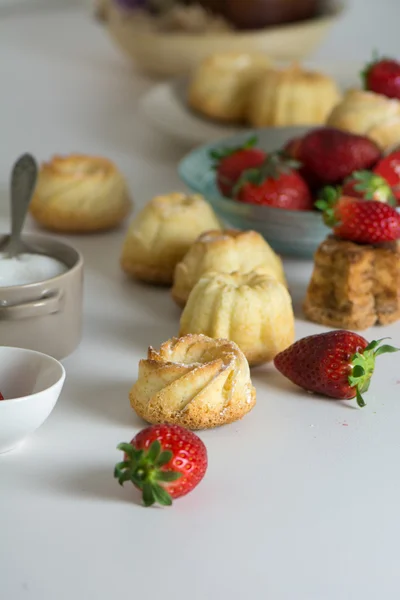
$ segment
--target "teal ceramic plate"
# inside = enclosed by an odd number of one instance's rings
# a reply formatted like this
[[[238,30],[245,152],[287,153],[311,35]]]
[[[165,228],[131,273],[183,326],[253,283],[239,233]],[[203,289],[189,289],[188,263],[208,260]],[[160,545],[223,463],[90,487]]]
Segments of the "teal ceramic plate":
[[[210,157],[210,151],[223,146],[238,146],[253,135],[257,135],[259,141],[258,146],[268,151],[276,150],[282,147],[291,138],[303,135],[310,128],[304,127],[277,128],[249,131],[198,148],[188,154],[181,162],[178,167],[178,171],[181,178],[190,189],[203,195],[210,202],[214,209],[226,224],[241,229],[252,229],[262,234],[269,243],[278,253],[289,256],[312,258],[313,254],[318,246],[330,231],[324,224],[320,213],[312,211],[293,211],[271,207],[243,204],[223,197],[219,192],[217,187]]]

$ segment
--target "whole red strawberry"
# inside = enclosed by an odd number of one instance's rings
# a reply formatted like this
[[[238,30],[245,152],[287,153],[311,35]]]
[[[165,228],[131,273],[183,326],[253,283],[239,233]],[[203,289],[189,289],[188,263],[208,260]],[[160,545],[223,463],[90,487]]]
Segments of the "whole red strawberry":
[[[384,178],[391,187],[398,204],[400,205],[400,149],[389,154],[380,160],[374,169],[374,172]]]
[[[245,171],[242,175],[234,189],[235,198],[239,201],[245,203],[268,206],[292,210],[313,210],[313,202],[310,190],[307,184],[294,167],[295,163],[285,160],[277,154],[271,154],[260,168]]]
[[[306,167],[302,164],[301,159],[301,147],[303,138],[300,137],[289,140],[283,148],[282,152],[283,156],[286,156],[289,160],[293,160],[298,162],[298,172],[303,178],[311,189],[314,190],[321,186],[320,180]]]
[[[233,194],[233,189],[243,172],[248,169],[260,166],[264,161],[266,157],[266,153],[262,150],[254,147],[257,143],[257,137],[252,137],[243,146],[232,148],[223,148],[211,151],[210,156],[214,162],[213,166],[216,170],[216,177],[217,185],[220,191],[224,196],[229,197]]]
[[[395,98],[400,100],[400,62],[389,58],[381,58],[375,57],[372,62],[368,64],[362,74],[363,81],[365,89],[391,98]]]
[[[392,206],[396,206],[397,203],[390,186],[384,178],[374,172],[368,171],[355,171],[350,177],[346,179],[342,188],[342,195],[369,200],[373,200],[386,203]]]
[[[5,399],[4,398],[4,397],[1,393],[0,391],[0,401]]]
[[[398,349],[387,345],[380,345],[382,340],[369,342],[360,335],[344,330],[338,330],[325,333],[313,335],[301,339],[276,356],[274,360],[275,367],[286,377],[303,389],[337,399],[348,399],[357,398],[357,402],[360,407],[365,406],[362,394],[368,390],[371,378],[374,371],[376,357],[381,354],[398,351]]]
[[[300,146],[298,158],[305,169],[309,172],[322,184],[333,184],[340,183],[355,171],[370,169],[377,163],[381,156],[381,151],[375,142],[366,137],[328,127],[324,127],[313,130],[304,137]]]
[[[142,492],[144,506],[150,506],[157,502],[162,505],[172,505],[172,499],[186,495],[196,487],[204,477],[208,464],[206,447],[199,437],[192,432],[177,425],[162,424],[149,426],[141,431],[128,443],[119,444],[118,449],[124,452],[124,460],[116,465],[114,475],[122,486],[126,481],[130,481]]]
[[[341,195],[340,191],[328,187],[323,190],[321,199],[316,202],[315,206],[324,212],[324,220],[327,225],[332,228],[335,235],[342,239],[362,244],[377,244],[394,241],[400,239],[400,214],[391,206],[382,202],[359,199]]]

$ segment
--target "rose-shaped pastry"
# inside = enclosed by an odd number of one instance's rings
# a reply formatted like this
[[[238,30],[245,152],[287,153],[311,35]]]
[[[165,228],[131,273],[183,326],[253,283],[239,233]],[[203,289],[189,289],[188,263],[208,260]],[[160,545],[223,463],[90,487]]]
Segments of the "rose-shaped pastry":
[[[139,416],[150,423],[173,423],[192,429],[210,428],[233,422],[241,418],[252,409],[256,401],[256,393],[250,378],[249,366],[244,355],[235,343],[227,340],[209,338],[203,335],[187,335],[180,338],[173,338],[162,344],[158,350],[149,347],[147,359],[140,360],[138,378],[130,392],[130,403]]]
[[[124,177],[112,161],[107,158],[77,154],[66,156],[55,156],[48,162],[42,163],[37,184],[30,206],[30,211],[35,220],[47,229],[61,232],[86,233],[111,229],[117,226],[131,212],[132,204]]]

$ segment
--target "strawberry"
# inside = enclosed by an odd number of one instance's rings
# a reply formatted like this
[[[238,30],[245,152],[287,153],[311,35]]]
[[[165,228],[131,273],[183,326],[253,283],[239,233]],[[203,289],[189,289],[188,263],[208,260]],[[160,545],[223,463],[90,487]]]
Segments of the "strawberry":
[[[297,163],[284,159],[278,154],[271,154],[260,168],[247,170],[243,173],[234,189],[234,195],[239,202],[270,206],[293,210],[313,210],[313,203],[310,191],[305,181],[295,169]]]
[[[324,127],[313,130],[305,135],[301,143],[298,157],[304,168],[310,173],[322,184],[335,184],[341,182],[355,171],[373,168],[382,155],[376,143],[366,137],[328,127]]]
[[[177,425],[162,424],[149,426],[141,431],[128,443],[119,444],[118,449],[124,452],[124,460],[116,465],[114,475],[122,486],[125,481],[131,481],[142,493],[144,506],[151,506],[156,502],[162,505],[172,505],[172,499],[186,495],[198,485],[204,476],[207,468],[207,450],[200,438],[192,432]]]
[[[362,73],[362,78],[365,89],[391,98],[395,98],[400,100],[400,62],[389,58],[380,58],[375,56],[371,62],[366,67]]]
[[[283,148],[282,155],[290,160],[294,160],[298,162],[298,172],[303,178],[311,189],[314,190],[320,187],[321,183],[315,175],[311,172],[302,164],[301,159],[301,147],[303,138],[302,137],[290,139]]]
[[[283,149],[283,154],[291,159],[295,160],[300,161],[301,151],[302,138],[300,137],[290,139],[284,146]]]
[[[0,401],[5,399],[4,398],[4,397],[1,393],[0,391]]]
[[[324,221],[329,227],[333,227],[334,234],[339,238],[363,244],[376,244],[393,241],[400,239],[400,214],[391,206],[382,202],[371,200],[364,200],[341,195],[340,191],[326,186],[322,192],[322,198],[316,202],[315,206],[324,212]]]
[[[260,166],[264,161],[266,157],[266,152],[254,147],[257,143],[257,137],[252,137],[242,147],[226,148],[211,151],[210,156],[214,162],[213,166],[216,170],[217,176],[217,185],[221,193],[227,197],[231,197],[233,188],[244,171],[248,169]]]
[[[400,205],[400,149],[391,153],[380,160],[374,169],[374,172],[384,178],[391,187],[398,204]]]
[[[395,207],[397,203],[390,186],[384,178],[377,174],[370,171],[355,171],[350,177],[346,179],[342,188],[342,195],[365,199],[366,200],[373,200],[383,202]]]
[[[348,399],[357,398],[357,402],[360,407],[365,406],[362,394],[367,391],[374,371],[376,357],[382,354],[400,350],[388,345],[380,345],[383,340],[369,342],[358,334],[344,330],[337,330],[325,333],[313,335],[301,339],[277,355],[274,360],[275,367],[286,377],[303,389],[337,399]]]

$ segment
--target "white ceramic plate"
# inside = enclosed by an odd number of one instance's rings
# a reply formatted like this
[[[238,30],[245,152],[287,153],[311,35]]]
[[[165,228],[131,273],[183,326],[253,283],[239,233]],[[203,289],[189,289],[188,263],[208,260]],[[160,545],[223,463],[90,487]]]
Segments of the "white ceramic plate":
[[[193,146],[211,142],[228,136],[237,134],[245,130],[245,127],[237,127],[220,124],[204,118],[192,111],[187,105],[186,100],[187,80],[179,79],[157,84],[143,96],[140,102],[140,112],[156,129],[165,134],[186,145]],[[359,85],[359,75],[362,65],[353,63],[306,63],[305,67],[318,70],[334,77],[341,89]]]

